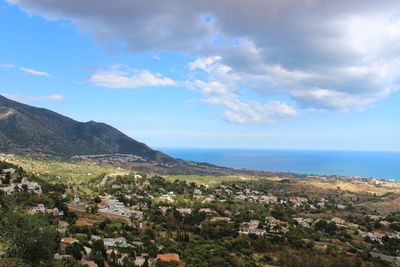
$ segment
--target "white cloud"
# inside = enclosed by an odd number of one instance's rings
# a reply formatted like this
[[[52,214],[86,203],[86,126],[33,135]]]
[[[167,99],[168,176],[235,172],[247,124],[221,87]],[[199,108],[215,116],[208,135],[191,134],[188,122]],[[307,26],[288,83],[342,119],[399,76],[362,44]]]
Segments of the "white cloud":
[[[225,112],[224,116],[227,121],[234,123],[258,123],[269,124],[278,123],[294,117],[298,114],[295,109],[287,104],[279,101],[272,101],[265,104],[261,104],[257,102],[246,102],[237,100],[228,104],[229,109]]]
[[[191,81],[186,83],[187,87],[201,92],[204,96],[204,102],[209,104],[222,106],[225,108],[224,119],[229,122],[234,123],[247,124],[251,123],[266,124],[271,124],[281,122],[297,116],[295,108],[285,103],[278,101],[271,101],[265,104],[255,101],[250,101],[242,99],[234,82],[229,82],[229,75],[225,80],[223,79],[219,81],[209,77],[210,81],[203,81],[199,80]]]
[[[40,71],[35,69],[23,67],[19,68],[24,72],[32,75],[39,76],[47,77],[51,77],[52,76],[48,73],[44,71]]]
[[[158,73],[153,73],[147,70],[134,70],[126,67],[118,66],[113,66],[110,70],[97,72],[90,77],[89,81],[98,86],[110,88],[119,88],[132,89],[142,87],[172,86],[175,84],[175,81]]]
[[[37,102],[57,101],[61,101],[64,100],[64,96],[59,94],[50,95],[44,96],[31,96],[19,94],[13,94],[3,93],[2,95],[7,98],[20,102],[28,103]]]
[[[13,68],[16,66],[14,64],[2,63],[1,65],[0,63],[0,67],[2,68],[11,69],[9,68]]]
[[[232,123],[238,123],[242,124],[251,123],[269,124],[276,123],[295,117],[297,113],[295,109],[287,104],[279,101],[271,101],[265,104],[255,101],[244,100],[239,92],[238,85],[243,78],[232,70],[230,67],[221,63],[222,58],[219,56],[210,56],[212,57],[201,58],[189,63],[190,70],[201,70],[207,75],[206,80],[196,80],[185,83],[187,87],[201,92],[205,97],[204,101],[209,104],[220,105],[226,109],[224,115],[225,120]]]
[[[334,1],[314,0],[254,0],[250,1],[236,0],[173,0],[169,1],[149,0],[116,0],[112,3],[94,0],[78,1],[12,0],[7,0],[30,13],[36,13],[52,19],[67,19],[105,45],[124,43],[129,51],[150,51],[155,54],[164,51],[176,51],[191,55],[197,58],[189,67],[192,71],[203,71],[210,76],[206,82],[227,82],[227,77],[231,77],[228,86],[233,92],[240,86],[245,86],[264,96],[273,97],[281,94],[290,97],[301,107],[344,111],[364,109],[383,99],[399,89],[400,73],[400,2],[396,0],[377,1],[373,0],[338,0]],[[147,79],[128,74],[115,75],[119,82],[110,81],[111,75],[100,80],[100,84],[111,85],[117,88],[124,88],[132,83],[134,87],[142,86],[133,81]],[[163,80],[163,76],[154,78],[149,72],[150,80]],[[216,44],[216,35],[220,41]],[[205,19],[206,15],[212,19]]]
[[[192,70],[200,69],[206,72],[209,72],[213,70],[218,65],[215,63],[221,60],[221,57],[219,56],[212,56],[210,57],[204,57],[197,59],[194,61],[189,63],[189,68]]]

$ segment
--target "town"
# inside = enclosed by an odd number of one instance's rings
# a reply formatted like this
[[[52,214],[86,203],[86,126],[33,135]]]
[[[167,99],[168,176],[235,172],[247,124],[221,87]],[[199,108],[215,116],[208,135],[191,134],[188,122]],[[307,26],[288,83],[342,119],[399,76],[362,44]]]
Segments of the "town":
[[[329,182],[334,178],[308,177],[303,181],[289,178],[266,178],[257,180],[226,182],[212,185],[181,180],[169,181],[160,176],[139,173],[117,176],[94,177],[87,189],[61,184],[56,181],[46,181],[26,172],[22,168],[3,162],[0,169],[1,180],[0,187],[3,218],[7,218],[7,212],[21,216],[34,216],[47,218],[49,228],[54,227],[57,243],[54,248],[50,246],[47,261],[64,266],[281,266],[308,266],[321,262],[327,263],[341,261],[343,266],[394,266],[400,264],[400,212],[392,211],[383,212],[376,208],[378,204],[399,197],[394,193],[378,194],[366,192],[358,192],[330,187],[323,189],[311,185],[313,180]],[[386,188],[398,190],[399,186],[394,182],[382,183],[369,179],[354,178],[352,182],[378,189]],[[0,254],[3,259],[11,258],[15,253],[14,245],[4,232],[0,238],[3,243]],[[32,259],[25,249],[19,257],[29,266],[35,266],[45,259]],[[8,227],[9,221],[4,221],[2,227]]]

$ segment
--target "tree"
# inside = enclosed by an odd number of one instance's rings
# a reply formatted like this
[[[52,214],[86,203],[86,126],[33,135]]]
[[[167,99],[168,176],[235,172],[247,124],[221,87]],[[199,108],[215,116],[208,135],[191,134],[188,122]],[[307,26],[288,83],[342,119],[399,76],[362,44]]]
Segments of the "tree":
[[[2,184],[10,184],[10,182],[11,178],[9,174],[7,173],[3,179],[2,180]]]
[[[327,232],[325,233],[329,233],[328,234],[333,236],[336,233],[337,227],[335,222],[330,222],[326,227],[325,231]]]
[[[95,253],[105,258],[106,258],[107,254],[106,253],[106,249],[103,240],[97,240],[93,242],[92,251],[92,253]]]
[[[94,202],[97,203],[101,203],[102,200],[101,199],[99,196],[97,196],[94,198]]]
[[[301,235],[298,231],[290,231],[287,235],[287,239],[288,241],[291,245],[292,246],[297,249],[302,248],[304,246],[304,242]]]
[[[179,263],[174,261],[165,262],[158,260],[157,259],[156,266],[157,267],[178,267],[179,265]]]
[[[64,259],[60,261],[53,263],[54,265],[51,266],[55,267],[82,267],[82,266],[79,262],[74,259],[70,258],[72,259]]]
[[[251,241],[252,245],[255,251],[260,252],[265,252],[267,250],[268,246],[268,242],[266,238],[264,237],[258,237],[258,236],[253,240]]]
[[[128,267],[135,266],[135,259],[131,257],[124,257],[122,261],[122,266],[124,267]]]
[[[144,229],[144,230],[142,234],[143,237],[147,236],[150,240],[154,240],[156,236],[156,232],[152,229],[151,228],[148,228]]]
[[[93,205],[93,207],[92,205],[90,210],[91,214],[96,214],[98,212],[98,208],[97,205]]]
[[[392,223],[390,226],[393,230],[398,231],[400,231],[400,223]]]
[[[29,264],[36,266],[52,260],[57,247],[57,232],[55,226],[51,224],[46,215],[40,214],[31,215],[26,213],[27,212],[16,211],[13,204],[8,203],[8,205],[3,207],[3,209],[0,213],[0,242],[6,245],[7,249],[7,256],[18,258]]]
[[[105,265],[105,258],[104,258],[101,256],[97,254],[93,254],[93,250],[91,254],[90,253],[90,257],[98,266],[99,267],[104,267]]]
[[[181,242],[189,242],[189,236],[187,232],[185,231],[178,230],[176,234],[176,241]]]
[[[25,263],[20,259],[12,258],[7,258],[3,259],[0,259],[0,267],[31,267]]]
[[[73,256],[76,260],[80,260],[82,259],[81,246],[79,243],[75,243],[68,245],[66,248],[66,254]]]
[[[113,249],[111,253],[110,257],[111,255],[112,265],[114,267],[116,267],[117,263],[117,255]]]
[[[141,266],[144,267],[149,267],[149,258],[147,257],[145,257],[145,260],[143,265]]]
[[[105,259],[107,259],[107,255],[105,246],[103,240],[97,240],[93,242],[92,249],[90,256],[93,261],[100,267],[104,267],[105,265]]]
[[[326,228],[328,223],[327,222],[327,221],[320,219],[322,220],[320,220],[316,223],[314,227],[316,231],[324,231]]]

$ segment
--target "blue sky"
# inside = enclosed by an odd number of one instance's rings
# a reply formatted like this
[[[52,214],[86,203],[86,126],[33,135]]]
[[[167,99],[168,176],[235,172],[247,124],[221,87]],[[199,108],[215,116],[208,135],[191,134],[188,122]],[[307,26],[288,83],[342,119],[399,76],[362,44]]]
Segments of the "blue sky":
[[[260,14],[267,26],[258,28],[252,18],[240,13],[240,7],[230,3],[233,19],[208,1],[203,5],[181,6],[184,17],[174,9],[161,8],[154,10],[143,4],[132,6],[132,10],[143,9],[144,15],[131,14],[125,1],[115,1],[114,11],[98,5],[86,13],[87,6],[97,1],[32,1],[0,1],[0,94],[31,105],[48,108],[80,121],[94,120],[108,123],[134,138],[154,147],[196,147],[364,150],[400,150],[400,95],[398,91],[399,51],[397,47],[400,40],[399,19],[389,4],[364,10],[350,4],[331,18],[332,24],[317,26],[322,17],[306,14],[324,14],[325,8],[321,5],[310,6],[304,16],[292,15],[293,22],[276,19],[267,12]],[[276,6],[274,10],[288,16],[297,8],[293,6]],[[374,25],[369,33],[364,30],[375,16]],[[371,35],[384,41],[369,41]],[[277,1],[269,1],[268,11]],[[254,18],[261,7],[254,7]],[[319,40],[330,34],[328,42]],[[291,27],[291,23],[307,26]],[[237,20],[244,22],[237,26]],[[382,33],[383,28],[391,30]],[[379,32],[382,36],[372,35]]]

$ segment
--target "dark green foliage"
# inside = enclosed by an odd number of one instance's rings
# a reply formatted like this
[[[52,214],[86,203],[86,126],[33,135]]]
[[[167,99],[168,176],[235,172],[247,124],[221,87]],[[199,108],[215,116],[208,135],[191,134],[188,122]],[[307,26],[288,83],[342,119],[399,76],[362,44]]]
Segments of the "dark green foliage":
[[[400,223],[392,223],[390,226],[393,230],[398,231],[400,231]]]
[[[173,261],[167,262],[163,262],[158,260],[156,263],[156,267],[178,267],[179,265],[178,263]]]
[[[101,203],[101,198],[98,196],[97,195],[94,199],[94,202],[97,203]]]
[[[92,253],[98,255],[102,256],[102,257],[106,258],[107,254],[106,253],[106,249],[103,240],[96,240],[93,242],[92,249]]]
[[[176,234],[176,238],[175,238],[177,242],[189,242],[189,234],[185,231],[178,230]]]
[[[187,266],[206,267],[210,266],[229,267],[235,267],[239,265],[235,258],[230,254],[231,252],[225,247],[219,244],[219,242],[206,242],[202,243],[194,243],[190,244],[190,245],[186,251],[187,255],[184,256],[187,260]]]
[[[57,233],[54,226],[46,215],[36,214],[38,215],[30,215],[24,212],[18,211],[15,210],[13,204],[9,204],[9,206],[3,207],[0,216],[0,241],[8,247],[6,252],[9,257],[13,257],[21,259],[24,262],[36,266],[51,261],[56,250],[57,246]]]
[[[393,213],[392,213],[386,217],[386,220],[390,222],[400,222],[400,212],[395,212]]]
[[[299,231],[290,231],[286,236],[289,243],[293,248],[297,249],[302,248],[305,246],[305,242],[303,241],[303,237]]]
[[[225,221],[218,221],[214,222],[206,221],[202,223],[202,233],[201,233],[203,237],[211,239],[218,239],[223,237],[232,236],[234,232],[233,224]]]
[[[337,228],[336,223],[332,222],[328,222],[324,220],[320,220],[315,224],[314,229],[317,231],[323,231],[330,235],[335,235]]]
[[[316,223],[314,227],[316,231],[322,231],[326,229],[328,223],[327,222],[327,221],[320,219],[322,220],[320,220]]]
[[[56,262],[52,263],[51,267],[83,267],[83,265],[79,263],[79,262],[74,259],[63,259],[63,260]],[[47,266],[50,267],[50,266],[51,265]]]
[[[0,259],[0,267],[30,267],[29,265],[25,263],[22,259],[14,258],[3,258],[5,259]]]
[[[135,260],[134,258],[130,257],[125,257],[124,256],[123,261],[122,267],[128,267],[135,266],[134,260]]]
[[[391,238],[387,236],[384,236],[382,239],[382,243],[384,244],[379,244],[380,249],[386,253],[390,255],[397,256],[399,251],[400,251],[400,239],[395,238]]]
[[[74,243],[69,245],[66,247],[66,254],[73,256],[76,260],[81,260],[82,258],[82,254],[81,249],[82,251],[82,245],[78,243]]]
[[[265,252],[268,250],[269,246],[269,242],[266,237],[254,236],[250,241],[250,243],[253,249],[257,252]]]
[[[281,253],[278,262],[277,262],[279,266],[296,267],[356,267],[362,266],[360,260],[350,257],[345,254],[340,254],[335,252],[329,255],[321,255],[317,253],[311,251],[303,250],[299,250],[295,251],[286,251]]]

